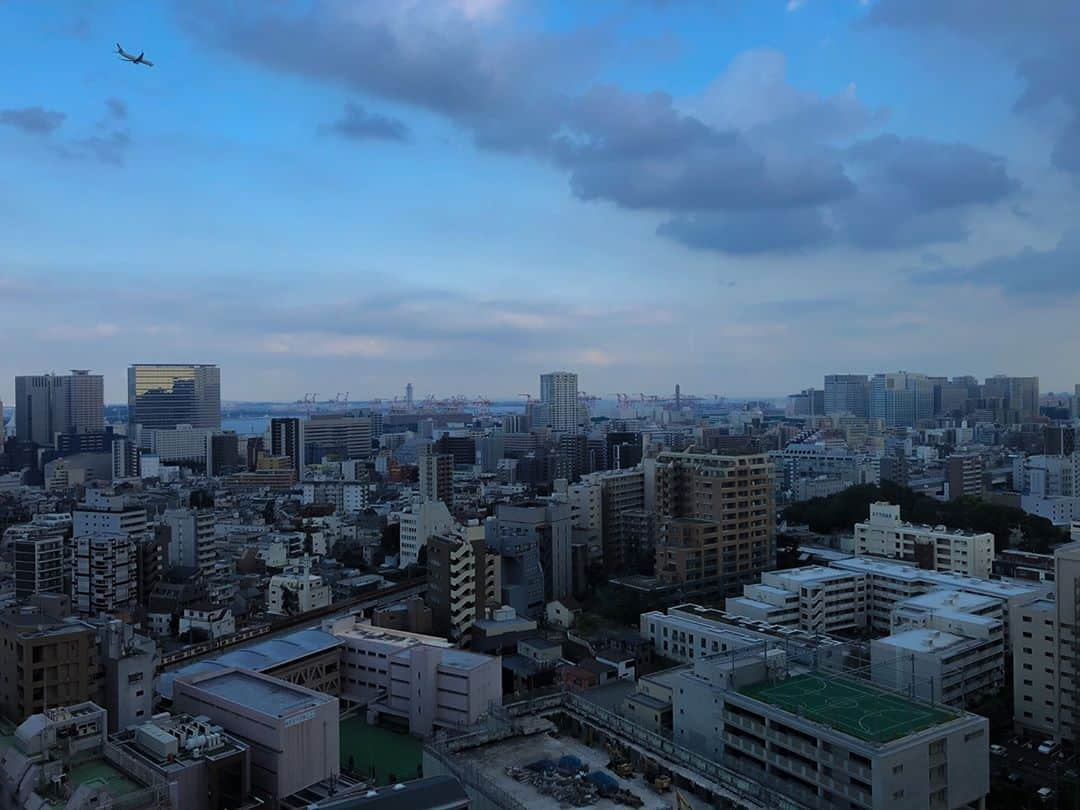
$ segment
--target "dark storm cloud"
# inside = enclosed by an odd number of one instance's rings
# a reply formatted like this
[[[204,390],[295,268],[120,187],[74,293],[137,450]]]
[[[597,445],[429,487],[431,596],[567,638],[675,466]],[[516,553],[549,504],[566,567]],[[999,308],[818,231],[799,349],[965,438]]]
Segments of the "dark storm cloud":
[[[0,125],[10,126],[29,134],[42,135],[47,135],[59,128],[63,123],[66,117],[65,113],[51,110],[47,110],[39,106],[24,107],[26,108],[0,110]]]
[[[1022,113],[1044,108],[1056,102],[1061,103],[1067,111],[1067,119],[1058,137],[1051,159],[1059,169],[1080,175],[1080,162],[1075,148],[1080,140],[1080,86],[1075,79],[1080,73],[1080,4],[1067,0],[1033,0],[1024,4],[1011,0],[879,0],[867,15],[870,23],[902,30],[940,30],[980,43],[1012,63],[1025,86],[1024,92],[1016,102],[1016,110]]]
[[[612,46],[603,28],[553,33],[532,31],[505,18],[470,15],[454,4],[375,0],[361,4],[316,0],[306,4],[182,4],[179,12],[190,30],[210,45],[269,68],[336,84],[348,90],[440,114],[470,134],[478,148],[527,153],[567,172],[572,193],[580,199],[668,215],[657,233],[693,248],[742,254],[803,249],[837,241],[872,248],[916,246],[966,238],[969,208],[999,201],[1016,187],[999,159],[968,146],[886,136],[869,139],[845,151],[836,145],[886,123],[888,111],[866,109],[851,87],[828,99],[793,87],[786,81],[786,59],[776,51],[749,51],[738,56],[692,110],[682,109],[669,94],[594,84],[597,65]],[[403,138],[405,125],[355,106],[326,130],[349,137]]]
[[[1073,233],[1066,236],[1053,248],[1043,251],[1029,247],[1014,255],[994,258],[967,268],[944,267],[916,272],[912,277],[917,282],[930,285],[968,285],[976,287],[994,288],[1011,297],[1045,300],[1080,294],[1080,234]]]
[[[358,104],[349,103],[345,106],[342,116],[329,124],[320,127],[320,133],[333,134],[352,140],[387,140],[403,142],[409,139],[409,131],[407,125],[399,119],[368,111]]]

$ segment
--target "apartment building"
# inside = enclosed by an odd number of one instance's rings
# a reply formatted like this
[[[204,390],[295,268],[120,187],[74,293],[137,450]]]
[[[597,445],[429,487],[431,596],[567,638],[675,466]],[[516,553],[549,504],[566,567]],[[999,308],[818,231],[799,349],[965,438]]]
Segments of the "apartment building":
[[[913,563],[924,569],[936,571],[950,571],[967,576],[990,578],[994,554],[994,537],[992,533],[972,533],[940,526],[914,524],[902,521],[899,506],[883,502],[871,503],[868,520],[854,525],[856,555],[897,559]]]
[[[40,526],[18,526],[5,531],[5,540],[12,540],[16,598],[21,600],[38,593],[64,593],[64,531]]]
[[[217,547],[214,511],[209,509],[185,509],[167,509],[163,517],[163,524],[169,528],[168,561],[171,566],[177,565],[199,569],[203,576],[209,577],[213,573],[217,554]]]
[[[423,599],[431,611],[434,632],[456,641],[462,638],[483,614],[483,608],[490,602],[499,600],[499,587],[495,580],[499,567],[496,555],[492,555],[489,564],[484,527],[474,520],[471,525],[458,528],[453,532],[431,536],[427,541],[427,564],[428,586]]]
[[[661,525],[656,550],[656,573],[662,583],[680,585],[696,591],[732,594],[742,584],[752,582],[775,565],[775,509],[772,463],[766,454],[730,454],[691,452],[660,452],[652,469],[655,474],[655,508]],[[716,529],[710,529],[698,521],[713,523]]]
[[[98,532],[76,536],[73,541],[74,553],[72,563],[72,600],[74,608],[82,615],[95,616],[101,613],[113,613],[131,610],[136,604],[138,585],[137,569],[138,557],[134,541],[127,534]]]
[[[766,652],[753,650],[698,659],[675,678],[671,692],[674,742],[703,755],[804,806],[816,808],[856,807],[889,810],[983,808],[989,788],[988,719],[916,700],[837,673],[788,671],[781,649]],[[851,707],[842,712],[829,708],[836,705]]]
[[[872,629],[880,633],[889,633],[892,623],[892,613],[897,604],[918,595],[937,590],[955,590],[999,599],[1002,605],[1002,620],[1007,634],[1010,630],[1012,612],[1016,607],[1046,594],[1048,587],[1034,583],[1030,585],[964,576],[954,573],[925,570],[908,563],[894,562],[867,557],[854,557],[830,562],[830,568],[864,574],[866,578],[869,621]]]
[[[829,661],[839,666],[849,646],[841,640],[814,633],[807,633],[788,626],[761,621],[724,611],[692,604],[685,604],[658,611],[643,613],[640,618],[640,634],[651,642],[656,654],[684,663],[690,663],[699,658],[719,653],[760,648],[763,642],[768,649],[777,648],[784,649],[790,657],[796,650],[808,660],[812,660],[821,665]]]
[[[794,626],[806,631],[828,633],[865,629],[867,622],[867,590],[865,577],[860,574],[819,566],[804,567],[763,573],[760,585],[765,587],[744,586],[744,597],[728,598],[724,609],[733,614]],[[767,605],[769,599],[783,602],[784,613],[768,610],[766,618],[756,601]],[[797,598],[797,615],[791,616],[791,609],[795,602],[790,595]],[[776,589],[770,593],[765,588]]]
[[[1011,638],[1014,726],[1021,733],[1040,739],[1065,737],[1059,726],[1059,712],[1063,708],[1059,702],[1065,696],[1061,690],[1063,661],[1058,657],[1058,607],[1054,599],[1038,599],[1015,608]],[[1075,702],[1071,699],[1066,703],[1070,718],[1075,708]],[[1070,676],[1065,683],[1073,681]]]
[[[425,546],[429,537],[453,531],[454,521],[445,502],[438,500],[428,500],[414,499],[409,507],[396,515],[400,528],[399,555],[398,567],[403,568],[418,562],[420,549]]]
[[[321,576],[311,573],[310,561],[306,558],[298,563],[271,577],[267,590],[267,612],[271,615],[279,616],[300,614],[331,605],[332,599],[331,589]]]

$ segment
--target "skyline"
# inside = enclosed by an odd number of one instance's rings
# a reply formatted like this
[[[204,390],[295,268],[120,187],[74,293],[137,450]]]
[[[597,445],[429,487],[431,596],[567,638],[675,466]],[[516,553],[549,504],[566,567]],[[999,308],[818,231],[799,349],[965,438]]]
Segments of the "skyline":
[[[226,400],[292,401],[323,388],[384,397],[411,380],[424,392],[515,397],[551,367],[576,370],[589,393],[637,390],[777,397],[819,384],[825,373],[911,368],[930,374],[1037,374],[1045,391],[1071,391],[1078,375],[1066,351],[1032,351],[1080,339],[1076,318],[1080,103],[1067,81],[1079,69],[1076,11],[1050,2],[1017,12],[1006,2],[887,0],[872,2],[659,3],[622,0],[592,4],[459,0],[422,14],[420,3],[376,0],[363,6],[317,1],[303,7],[175,3],[98,5],[10,2],[0,5],[0,46],[18,69],[0,73],[0,297],[12,342],[0,361],[0,399],[13,400],[13,376],[83,367],[105,375],[106,401],[124,402],[123,369],[137,358],[218,363]],[[112,52],[115,40],[155,61],[153,70],[119,63]]]

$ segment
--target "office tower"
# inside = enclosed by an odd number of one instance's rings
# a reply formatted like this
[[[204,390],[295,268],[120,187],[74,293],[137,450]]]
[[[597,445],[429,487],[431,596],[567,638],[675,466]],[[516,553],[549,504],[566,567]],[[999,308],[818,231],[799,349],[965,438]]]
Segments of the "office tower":
[[[497,503],[495,516],[488,519],[486,526],[488,548],[501,556],[502,600],[523,615],[535,618],[541,614],[547,602],[569,596],[572,588],[571,536],[572,532],[571,507],[567,502],[546,501],[520,504]]]
[[[89,534],[76,535],[73,541],[74,547],[72,586],[72,607],[81,614],[90,616],[129,610],[134,607],[137,593],[137,558],[135,542],[128,534],[98,532]]]
[[[825,414],[825,398],[824,391],[817,389],[810,388],[802,390],[799,394],[789,395],[786,410],[786,415],[792,417],[819,416]]]
[[[16,613],[0,615],[0,647],[5,651],[0,657],[0,712],[13,723],[20,723],[31,715],[41,713],[46,709],[99,699],[101,669],[97,653],[97,639],[95,629],[84,622],[58,619],[38,613]]]
[[[16,598],[21,600],[38,593],[64,594],[64,534],[62,530],[30,526],[16,532],[13,544],[15,591]]]
[[[476,464],[476,443],[474,437],[467,435],[452,435],[445,432],[437,441],[435,445],[437,452],[452,455],[454,467],[471,467]]]
[[[213,573],[216,557],[216,540],[214,511],[207,509],[186,509],[167,509],[163,518],[163,524],[169,528],[168,561],[171,566],[181,566],[198,569],[205,578]]]
[[[210,465],[210,474],[214,476],[221,476],[241,471],[239,444],[239,439],[235,431],[226,431],[219,434],[214,434],[211,439],[211,445],[212,453]]]
[[[439,452],[430,444],[421,445],[417,458],[419,471],[418,482],[421,498],[426,501],[438,500],[451,507],[453,501],[453,476],[454,458],[451,454]]]
[[[948,457],[946,463],[946,479],[949,489],[949,498],[970,497],[982,498],[984,491],[984,479],[983,462],[980,456],[972,454],[955,454]]]
[[[114,437],[111,447],[112,459],[112,481],[117,481],[129,478],[139,478],[141,473],[140,460],[140,452],[138,446],[126,437]]]
[[[271,455],[280,457],[285,455],[290,459],[297,476],[297,480],[302,480],[304,476],[304,449],[305,443],[304,424],[301,419],[293,417],[272,418],[270,423],[271,443]]]
[[[734,593],[742,583],[756,581],[760,573],[775,567],[775,532],[774,477],[772,462],[766,454],[729,454],[690,452],[663,452],[657,455],[655,467],[655,506],[658,517],[658,536],[656,548],[656,575],[666,584],[683,586],[691,590],[719,594]]]
[[[411,409],[414,403],[414,387],[411,382],[407,383],[405,391],[405,398],[407,407]]]
[[[372,427],[370,418],[353,415],[313,415],[303,426],[304,465],[321,463],[327,457],[332,456],[339,460],[350,459],[367,459],[372,453]]]
[[[571,372],[560,371],[542,374],[540,378],[540,403],[545,409],[545,414],[549,425],[554,432],[572,432],[578,429],[579,408],[578,393],[578,375]]]
[[[102,433],[104,429],[103,376],[90,374],[87,370],[73,370],[70,375],[52,375],[17,376],[15,380],[16,396],[16,434],[19,441],[32,442],[41,446],[51,446],[57,434]]]
[[[853,374],[833,374],[824,376],[823,408],[826,415],[846,413],[859,417],[867,417],[869,413],[869,380],[867,375]]]
[[[986,379],[983,388],[983,395],[987,398],[999,398],[1004,400],[1008,423],[1031,421],[1039,415],[1039,377],[1015,377],[1004,375],[998,375]]]
[[[221,429],[220,370],[215,364],[135,364],[128,368],[128,423],[141,425],[147,429],[173,429],[182,423],[197,428]]]
[[[883,419],[886,427],[913,427],[921,420],[931,418],[934,414],[934,384],[925,374],[902,372],[876,374],[871,382],[870,417]]]
[[[1071,456],[1076,450],[1076,430],[1073,426],[1054,425],[1044,428],[1045,455]]]

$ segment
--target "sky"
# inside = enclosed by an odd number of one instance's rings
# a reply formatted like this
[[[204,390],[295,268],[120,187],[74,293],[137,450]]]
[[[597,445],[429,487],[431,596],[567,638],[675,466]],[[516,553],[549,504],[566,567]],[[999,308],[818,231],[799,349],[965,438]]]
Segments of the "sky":
[[[1043,390],[1070,390],[1080,379],[1080,231],[1080,5],[1068,0],[596,0],[588,3],[535,0],[188,0],[139,2],[0,0],[0,399],[12,402],[15,375],[86,367],[104,374],[108,402],[125,400],[125,367],[134,362],[207,362],[221,365],[224,399],[294,401],[309,392],[349,392],[353,399],[400,396],[410,380],[419,396],[536,394],[539,372],[577,370],[582,389],[601,397],[628,392],[777,396],[820,384],[823,373],[906,369],[934,374],[1038,374]],[[153,61],[153,68],[122,62],[113,51],[116,43]]]

